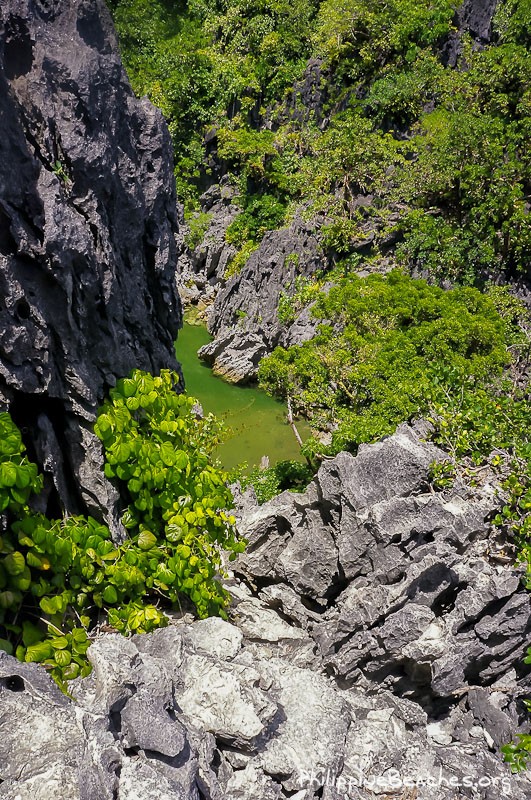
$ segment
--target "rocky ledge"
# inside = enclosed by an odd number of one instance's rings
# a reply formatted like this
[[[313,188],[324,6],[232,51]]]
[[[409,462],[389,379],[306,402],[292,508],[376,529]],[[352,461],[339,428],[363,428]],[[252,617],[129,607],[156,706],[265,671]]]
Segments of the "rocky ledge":
[[[472,489],[458,485],[443,495],[430,489],[429,464],[446,456],[404,425],[392,437],[361,449],[357,457],[343,453],[324,465],[304,494],[285,493],[260,508],[246,500],[240,523],[250,545],[237,566],[231,588],[234,600],[230,620],[179,620],[155,633],[126,639],[114,634],[100,634],[88,651],[94,670],[90,677],[73,685],[73,701],[62,696],[39,667],[1,656],[0,796],[12,800],[212,800],[343,799],[428,800],[527,798],[531,790],[529,775],[512,776],[500,757],[499,745],[512,737],[524,719],[522,699],[531,692],[529,669],[521,661],[531,628],[529,595],[521,586],[519,573],[505,559],[486,521],[499,502],[494,483]]]

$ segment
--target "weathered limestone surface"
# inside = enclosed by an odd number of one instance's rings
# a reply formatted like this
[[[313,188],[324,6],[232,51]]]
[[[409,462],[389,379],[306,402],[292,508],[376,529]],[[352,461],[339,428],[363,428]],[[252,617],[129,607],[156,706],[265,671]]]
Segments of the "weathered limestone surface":
[[[186,302],[209,306],[207,313],[208,327],[215,340],[200,349],[198,356],[213,366],[214,371],[232,383],[243,384],[256,379],[258,361],[278,344],[287,346],[312,338],[316,329],[316,322],[305,312],[299,314],[293,324],[287,327],[281,324],[278,317],[279,297],[284,293],[290,295],[294,294],[297,277],[308,278],[316,273],[323,265],[318,238],[314,225],[297,216],[288,227],[266,233],[258,249],[252,254],[240,273],[226,280],[225,272],[235,253],[234,246],[225,243],[225,230],[241,210],[230,202],[232,194],[228,185],[212,187],[202,198],[204,212],[211,214],[210,224],[203,240],[189,256],[181,258],[179,285],[181,293]]]
[[[531,693],[531,679],[522,657],[530,631],[530,599],[513,567],[497,561],[496,545],[485,520],[498,501],[489,482],[474,490],[459,486],[443,495],[429,490],[429,464],[445,455],[403,425],[394,436],[362,449],[357,458],[344,453],[323,466],[305,494],[284,494],[260,508],[247,503],[240,523],[251,544],[235,570],[249,582],[232,579],[233,605],[229,622],[214,618],[202,621],[177,620],[167,628],[128,640],[116,634],[101,634],[88,650],[94,673],[72,685],[73,702],[62,696],[40,668],[0,653],[0,797],[47,800],[308,800],[325,799],[474,800],[526,799],[531,789],[529,775],[511,776],[498,748],[525,725],[521,699]]]
[[[89,510],[97,514],[112,503],[112,492],[102,477],[100,448],[90,431],[97,407],[115,381],[135,367],[157,371],[162,367],[176,367],[172,344],[181,322],[181,309],[175,286],[177,213],[169,135],[160,113],[146,100],[135,99],[120,62],[110,16],[103,0],[3,0],[0,9],[0,248],[0,397],[21,425],[32,456],[46,469],[48,493],[68,512]]]

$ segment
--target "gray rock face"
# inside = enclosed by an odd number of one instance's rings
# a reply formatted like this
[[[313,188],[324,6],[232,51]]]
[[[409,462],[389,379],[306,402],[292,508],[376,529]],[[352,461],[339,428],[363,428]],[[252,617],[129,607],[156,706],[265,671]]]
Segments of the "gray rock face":
[[[192,257],[193,268],[196,274],[203,274],[209,283],[222,281],[229,263],[236,252],[234,246],[225,243],[225,233],[230,224],[240,212],[240,208],[232,203],[235,193],[234,189],[226,182],[222,185],[213,185],[201,198],[201,204],[202,212],[211,215],[210,223],[204,239],[193,252]]]
[[[498,0],[465,0],[458,11],[459,26],[461,30],[469,32],[473,38],[484,43],[490,43],[492,34],[492,20],[498,4]]]
[[[492,36],[492,22],[499,0],[465,0],[456,11],[455,22],[458,30],[450,35],[443,49],[443,57],[449,65],[455,67],[462,52],[462,35],[467,34],[471,37],[477,47],[481,47],[491,42]]]
[[[184,253],[180,260],[179,290],[185,303],[196,305],[200,313],[206,318],[209,330],[214,336],[214,340],[200,349],[198,355],[213,367],[214,372],[231,383],[244,384],[255,380],[259,361],[278,344],[288,345],[302,342],[314,336],[317,325],[306,310],[300,313],[291,325],[281,325],[278,316],[280,294],[294,295],[296,277],[309,277],[322,267],[322,259],[315,227],[297,216],[289,227],[267,233],[240,273],[226,281],[225,274],[236,251],[234,246],[226,243],[225,234],[228,227],[241,210],[231,202],[235,192],[227,182],[211,187],[201,198],[203,212],[211,215],[209,225],[202,241],[192,252]]]
[[[239,274],[233,277],[217,298],[209,320],[209,331],[216,336],[224,328],[230,327],[237,323],[239,317],[238,312],[244,313],[246,324],[260,327],[266,340],[271,344],[277,339],[280,331],[277,313],[279,294],[291,288],[297,275],[312,276],[322,265],[318,244],[311,225],[304,223],[298,216],[289,227],[266,233],[259,248],[251,255],[246,265]]]
[[[330,76],[323,67],[322,61],[318,59],[312,59],[308,63],[302,79],[294,84],[292,93],[286,98],[285,102],[281,108],[270,112],[271,124],[276,125],[293,120],[298,122],[307,123],[311,118],[319,127],[325,122],[324,107],[329,97],[329,82]]]
[[[262,337],[254,333],[247,333],[243,330],[234,329],[227,332],[199,349],[198,356],[212,367],[213,373],[220,376],[229,383],[243,384],[255,377],[261,358],[267,354],[267,348]]]
[[[212,353],[216,353],[214,360],[222,373],[236,351],[246,354],[244,359],[240,357],[236,373],[239,378],[232,381],[244,383],[256,378],[258,360],[278,344],[288,345],[295,341],[300,342],[313,336],[316,328],[315,322],[305,315],[295,321],[293,326],[286,327],[281,325],[278,318],[279,297],[283,292],[291,296],[295,290],[295,281],[298,276],[309,277],[322,267],[322,258],[314,227],[297,216],[289,227],[266,233],[258,249],[254,251],[240,273],[232,277],[219,291],[208,316],[208,329],[216,338],[201,355],[211,361]],[[294,335],[291,339],[290,332],[293,327]]]
[[[73,0],[67,3],[31,0],[4,0],[0,12],[0,111],[3,123],[0,151],[0,274],[1,278],[0,395],[24,430],[26,442],[47,473],[47,490],[69,512],[89,511],[100,515],[101,508],[112,504],[112,494],[100,475],[101,451],[90,430],[96,411],[109,387],[134,367],[156,371],[163,367],[176,367],[172,345],[182,318],[174,283],[177,219],[169,135],[159,112],[146,100],[135,99],[120,62],[110,18],[103,0]]]
[[[204,313],[206,308],[212,304],[218,291],[224,282],[226,270],[236,252],[236,248],[225,241],[226,230],[242,209],[232,203],[235,191],[227,181],[219,185],[214,185],[201,196],[201,212],[208,215],[208,226],[201,242],[192,250],[186,249],[180,254],[177,279],[180,295],[184,304],[197,306],[199,311]]]
[[[500,800],[525,800],[531,792],[530,775],[511,776],[497,749],[519,730],[519,700],[531,691],[529,675],[521,661],[529,630],[529,599],[514,569],[496,564],[489,553],[490,540],[485,518],[497,501],[489,483],[473,491],[460,487],[443,496],[428,491],[428,464],[445,456],[403,425],[393,437],[363,449],[356,458],[344,453],[324,465],[304,495],[285,494],[243,516],[242,527],[250,539],[249,551],[236,566],[255,588],[232,579],[231,623],[215,618],[190,623],[180,620],[151,634],[126,639],[116,634],[99,635],[88,651],[94,670],[89,678],[70,684],[74,702],[62,696],[40,668],[0,653],[0,797],[47,800],[317,800],[396,798],[403,800]]]
[[[264,506],[252,509],[242,520],[243,533],[249,541],[247,552],[238,560],[237,571],[261,587],[287,586],[322,615],[307,625],[310,635],[319,645],[326,668],[343,683],[364,679],[414,697],[426,707],[436,707],[440,698],[451,697],[472,685],[482,687],[502,681],[517,663],[523,687],[529,685],[528,671],[518,661],[531,630],[530,599],[517,574],[489,558],[488,527],[484,521],[500,502],[489,484],[474,493],[456,490],[444,496],[430,492],[427,481],[430,463],[445,457],[437,448],[421,442],[409,427],[402,425],[394,435],[374,445],[362,447],[357,457],[342,453],[322,468],[304,495],[283,494]],[[282,614],[291,616],[287,606]]]

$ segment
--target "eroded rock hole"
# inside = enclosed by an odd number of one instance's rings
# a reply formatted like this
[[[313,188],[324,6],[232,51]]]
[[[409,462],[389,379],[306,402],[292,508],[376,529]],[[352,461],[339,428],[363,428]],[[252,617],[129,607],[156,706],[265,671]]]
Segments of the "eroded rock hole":
[[[10,81],[26,74],[31,70],[33,62],[33,45],[27,25],[25,21],[21,19],[12,17],[7,21],[6,28],[6,38],[4,50],[4,68],[6,76]]]
[[[12,692],[21,692],[25,690],[25,683],[22,677],[17,675],[11,675],[13,676],[8,676],[2,679],[2,685],[8,690]]]
[[[16,303],[15,308],[15,314],[19,320],[26,320],[30,318],[31,314],[31,309],[29,303],[25,299],[21,299]]]

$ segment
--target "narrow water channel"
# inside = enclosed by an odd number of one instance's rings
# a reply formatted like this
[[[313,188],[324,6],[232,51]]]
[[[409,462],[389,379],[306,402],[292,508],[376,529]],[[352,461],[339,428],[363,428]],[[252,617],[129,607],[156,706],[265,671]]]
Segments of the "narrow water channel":
[[[227,383],[213,374],[210,368],[197,358],[197,350],[212,339],[204,326],[188,324],[186,320],[176,343],[176,356],[182,367],[188,394],[197,398],[206,413],[212,412],[226,424],[227,438],[215,453],[226,470],[230,469],[243,462],[247,462],[249,468],[259,465],[263,456],[268,456],[271,467],[280,461],[288,459],[303,461],[292,430],[286,422],[286,407],[255,387],[239,387]],[[304,440],[309,434],[309,427],[302,422],[296,424]]]

